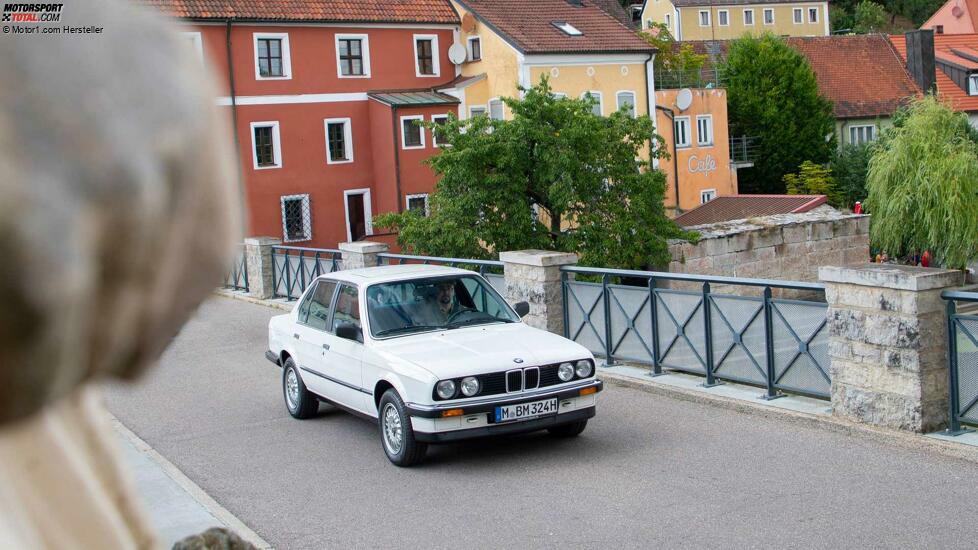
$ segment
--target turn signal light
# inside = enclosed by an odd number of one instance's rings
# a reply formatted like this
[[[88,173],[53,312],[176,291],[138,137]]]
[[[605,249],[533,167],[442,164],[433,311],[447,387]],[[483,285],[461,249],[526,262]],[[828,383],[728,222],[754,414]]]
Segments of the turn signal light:
[[[463,409],[458,409],[454,409],[446,410],[442,412],[442,417],[448,417],[463,416]]]
[[[579,395],[582,396],[593,394],[597,393],[597,387],[589,387],[580,390]]]

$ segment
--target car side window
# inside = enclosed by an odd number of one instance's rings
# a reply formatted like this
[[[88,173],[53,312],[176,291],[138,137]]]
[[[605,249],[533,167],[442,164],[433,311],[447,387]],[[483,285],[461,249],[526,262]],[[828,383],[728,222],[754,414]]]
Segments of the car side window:
[[[339,289],[331,328],[334,333],[339,324],[349,323],[359,328],[361,327],[358,289],[350,285],[344,284]]]
[[[333,281],[320,281],[317,287],[309,296],[307,312],[304,320],[301,308],[299,314],[299,321],[313,328],[325,331],[327,328],[331,304],[333,296],[337,283]]]

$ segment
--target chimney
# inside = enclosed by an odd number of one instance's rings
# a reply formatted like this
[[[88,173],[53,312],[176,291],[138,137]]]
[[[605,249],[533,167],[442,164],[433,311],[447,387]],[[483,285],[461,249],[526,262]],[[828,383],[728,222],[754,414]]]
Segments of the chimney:
[[[936,74],[934,40],[934,31],[928,29],[905,32],[906,45],[907,69],[919,88],[925,93],[931,93],[936,92]]]

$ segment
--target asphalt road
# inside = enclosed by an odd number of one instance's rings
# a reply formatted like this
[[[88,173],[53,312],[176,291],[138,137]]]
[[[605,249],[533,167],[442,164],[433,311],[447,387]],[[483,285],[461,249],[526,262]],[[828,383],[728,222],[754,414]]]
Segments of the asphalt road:
[[[599,398],[598,415],[577,440],[557,440],[544,433],[430,448],[428,461],[419,468],[401,469],[387,463],[375,425],[323,405],[319,417],[301,422],[288,416],[282,401],[279,370],[264,359],[267,320],[279,311],[226,298],[215,298],[204,305],[166,352],[158,369],[136,385],[106,387],[108,405],[115,415],[217,500],[277,548],[415,547],[420,548],[658,547],[727,548],[974,548],[973,513],[978,481],[978,465],[922,451],[915,451],[846,435],[616,387],[608,387]]]

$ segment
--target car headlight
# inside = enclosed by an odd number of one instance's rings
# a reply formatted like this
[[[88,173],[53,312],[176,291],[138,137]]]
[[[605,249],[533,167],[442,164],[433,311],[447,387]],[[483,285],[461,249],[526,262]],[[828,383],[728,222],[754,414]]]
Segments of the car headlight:
[[[576,367],[575,372],[579,378],[586,378],[592,375],[593,370],[593,366],[589,360],[580,360],[576,362]]]
[[[557,374],[559,379],[564,382],[567,382],[573,379],[575,370],[574,366],[570,363],[561,363],[558,368]]]
[[[456,385],[454,381],[450,380],[439,381],[436,385],[436,391],[439,397],[443,399],[449,399],[455,395],[456,389]]]
[[[480,388],[480,383],[478,379],[470,376],[463,379],[462,380],[460,385],[461,391],[466,397],[470,397],[475,395],[479,392]]]

